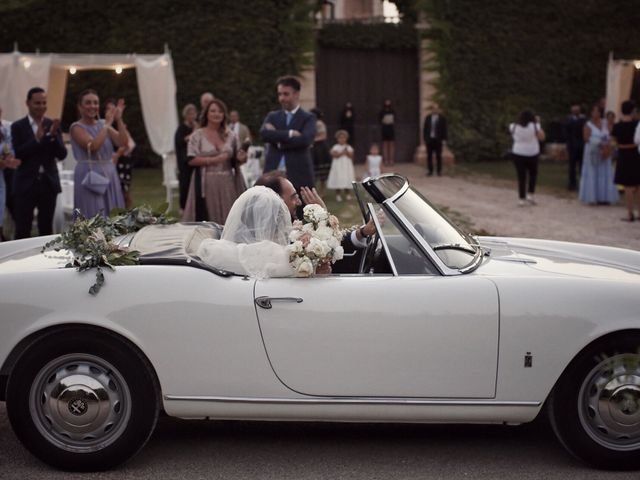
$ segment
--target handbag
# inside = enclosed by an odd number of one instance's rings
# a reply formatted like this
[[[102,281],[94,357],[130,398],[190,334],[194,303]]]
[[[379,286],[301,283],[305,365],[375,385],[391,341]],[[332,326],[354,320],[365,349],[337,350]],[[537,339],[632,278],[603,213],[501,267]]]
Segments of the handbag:
[[[85,175],[81,182],[82,186],[92,193],[100,196],[104,195],[110,183],[110,179],[107,177],[103,166],[103,171],[104,175],[94,171],[92,167],[91,153],[90,149],[91,143],[90,141],[87,146],[89,170]]]

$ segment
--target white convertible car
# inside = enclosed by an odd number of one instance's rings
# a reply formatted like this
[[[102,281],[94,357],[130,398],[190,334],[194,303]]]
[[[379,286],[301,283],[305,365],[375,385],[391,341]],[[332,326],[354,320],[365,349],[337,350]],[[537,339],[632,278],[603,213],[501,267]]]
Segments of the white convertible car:
[[[113,467],[136,453],[150,437],[160,412],[176,417],[292,421],[486,423],[521,424],[547,413],[560,441],[573,455],[598,468],[627,469],[640,467],[640,252],[614,248],[531,239],[474,237],[462,232],[399,176],[385,175],[354,185],[364,215],[373,218],[379,231],[366,248],[337,264],[333,274],[308,278],[253,279],[207,266],[194,254],[201,239],[218,235],[219,227],[210,224],[151,226],[117,240],[141,252],[141,264],[106,273],[106,283],[96,297],[85,292],[93,274],[64,267],[65,255],[39,252],[46,239],[37,238],[0,244],[0,400],[6,401],[9,418],[17,436],[35,456],[56,467],[69,470],[97,470]]]

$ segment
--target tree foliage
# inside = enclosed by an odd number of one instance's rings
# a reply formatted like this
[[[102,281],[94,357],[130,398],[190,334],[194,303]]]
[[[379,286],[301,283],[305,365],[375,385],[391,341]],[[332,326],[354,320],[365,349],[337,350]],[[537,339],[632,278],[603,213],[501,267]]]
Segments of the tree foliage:
[[[13,0],[0,8],[0,51],[11,51],[16,40],[21,51],[33,51],[69,53],[130,53],[147,54],[162,53],[166,43],[171,50],[177,84],[178,108],[190,102],[198,104],[200,93],[210,91],[240,113],[243,119],[255,132],[266,112],[275,107],[275,78],[285,74],[299,74],[306,60],[306,53],[313,50],[312,15],[313,3],[294,0],[244,0],[240,2],[221,0],[163,0],[136,2],[128,0],[33,0],[17,2]],[[63,123],[67,125],[76,118],[75,102],[77,94],[85,88],[96,88],[102,99],[124,96],[127,102],[126,121],[139,146],[137,151],[150,155],[140,111],[135,72],[130,70],[117,77],[113,72],[79,72],[69,78]]]
[[[571,103],[591,104],[605,95],[607,58],[611,50],[619,58],[627,58],[640,55],[640,31],[637,27],[639,1],[604,2],[597,0],[567,0],[546,2],[487,0],[480,2],[472,0],[421,0],[420,5],[430,26],[426,34],[437,57],[440,76],[437,86],[441,103],[445,108],[451,122],[450,143],[457,155],[466,160],[495,158],[510,147],[507,126],[521,110],[529,108],[542,116],[543,123],[565,116]]]

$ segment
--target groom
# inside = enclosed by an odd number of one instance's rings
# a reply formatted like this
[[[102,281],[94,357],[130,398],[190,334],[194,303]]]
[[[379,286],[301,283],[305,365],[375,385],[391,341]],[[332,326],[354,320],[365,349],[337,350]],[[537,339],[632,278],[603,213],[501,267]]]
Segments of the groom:
[[[307,187],[302,187],[299,195],[293,185],[281,171],[274,171],[263,174],[255,183],[254,186],[264,186],[273,190],[281,197],[289,210],[293,221],[297,218],[296,211],[301,208],[304,200],[304,204],[318,204],[326,209],[326,205],[316,191]],[[342,245],[346,252],[367,247],[367,238],[375,234],[376,230],[374,221],[370,220],[366,224],[359,228],[344,236],[342,240]]]

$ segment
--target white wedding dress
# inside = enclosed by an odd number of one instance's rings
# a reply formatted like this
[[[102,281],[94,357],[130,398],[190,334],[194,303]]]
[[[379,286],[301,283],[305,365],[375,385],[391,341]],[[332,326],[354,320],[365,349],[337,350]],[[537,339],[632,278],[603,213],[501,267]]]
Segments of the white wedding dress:
[[[205,262],[218,268],[238,274],[259,278],[282,277],[294,276],[294,271],[289,262],[289,256],[286,248],[289,243],[289,234],[292,228],[290,212],[282,199],[271,189],[258,185],[247,190],[234,202],[227,218],[220,240],[212,239],[203,240],[198,249],[198,256]]]

